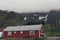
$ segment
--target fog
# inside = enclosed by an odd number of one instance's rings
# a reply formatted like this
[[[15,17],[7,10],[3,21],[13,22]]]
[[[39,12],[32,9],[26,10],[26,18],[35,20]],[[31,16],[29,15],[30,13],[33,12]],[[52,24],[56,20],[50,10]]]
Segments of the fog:
[[[60,9],[60,0],[0,0],[0,9],[5,10],[13,11],[20,12],[38,12],[45,11],[43,12],[53,10],[55,10],[53,9],[58,10]]]

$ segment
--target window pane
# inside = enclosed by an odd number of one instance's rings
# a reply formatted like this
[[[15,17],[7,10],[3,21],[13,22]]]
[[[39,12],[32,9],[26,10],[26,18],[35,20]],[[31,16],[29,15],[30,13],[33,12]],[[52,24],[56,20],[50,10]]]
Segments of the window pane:
[[[16,33],[15,31],[14,33]]]
[[[24,31],[20,31],[21,35],[23,32]]]
[[[12,34],[12,32],[8,32],[8,36],[11,36]]]
[[[35,33],[35,31],[30,31],[30,35],[34,35]]]

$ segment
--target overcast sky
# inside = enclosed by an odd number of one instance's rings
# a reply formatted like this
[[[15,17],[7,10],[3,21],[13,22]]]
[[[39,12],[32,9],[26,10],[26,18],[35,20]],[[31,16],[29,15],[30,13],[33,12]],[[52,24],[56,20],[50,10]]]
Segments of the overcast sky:
[[[0,9],[7,10],[9,10],[19,12],[33,12],[40,11],[38,12],[43,11],[48,11],[54,9],[60,9],[60,0],[0,0]]]

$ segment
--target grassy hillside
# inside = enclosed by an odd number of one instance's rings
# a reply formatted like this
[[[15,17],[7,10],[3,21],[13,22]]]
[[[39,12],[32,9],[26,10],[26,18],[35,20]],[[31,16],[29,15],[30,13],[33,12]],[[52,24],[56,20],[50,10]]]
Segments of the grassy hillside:
[[[45,32],[47,36],[55,36],[53,37],[57,36],[60,37],[60,28],[57,26],[56,26],[49,24],[45,24],[44,28],[44,32]]]

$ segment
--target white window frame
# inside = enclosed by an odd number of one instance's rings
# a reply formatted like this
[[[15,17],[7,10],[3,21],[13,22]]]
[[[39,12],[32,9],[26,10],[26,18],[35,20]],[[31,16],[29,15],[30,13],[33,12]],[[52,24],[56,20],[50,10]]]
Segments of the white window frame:
[[[30,31],[30,35],[35,35],[35,31]]]
[[[23,34],[23,31],[20,31],[21,34]]]
[[[13,33],[16,34],[16,31]]]
[[[11,36],[12,34],[12,32],[8,32],[8,36]]]

